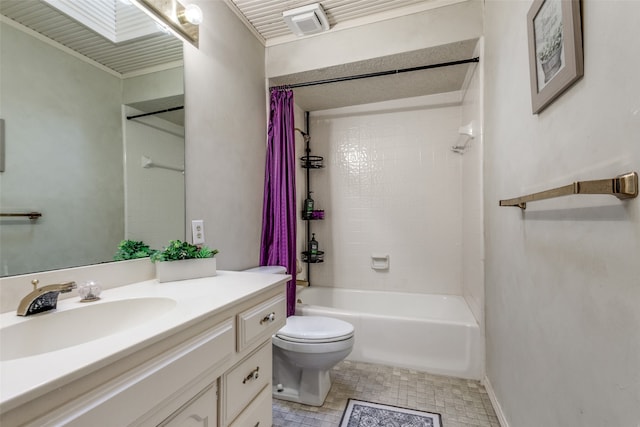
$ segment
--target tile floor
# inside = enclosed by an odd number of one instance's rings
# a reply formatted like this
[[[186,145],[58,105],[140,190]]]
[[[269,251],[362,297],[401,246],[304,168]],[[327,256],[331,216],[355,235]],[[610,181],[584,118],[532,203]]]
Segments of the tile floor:
[[[440,376],[412,370],[359,362],[343,361],[332,370],[333,385],[323,407],[313,407],[276,399],[273,400],[273,427],[335,427],[339,425],[344,408],[350,398],[438,413],[442,415],[443,427],[500,427],[496,416],[484,387],[477,381]]]

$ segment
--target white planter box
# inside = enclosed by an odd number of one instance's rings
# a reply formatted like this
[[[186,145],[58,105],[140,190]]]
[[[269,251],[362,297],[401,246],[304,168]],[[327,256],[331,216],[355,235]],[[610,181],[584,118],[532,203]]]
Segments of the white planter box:
[[[156,276],[159,282],[164,282],[191,279],[214,276],[216,275],[216,258],[202,258],[200,259],[194,259],[171,261],[156,262]]]

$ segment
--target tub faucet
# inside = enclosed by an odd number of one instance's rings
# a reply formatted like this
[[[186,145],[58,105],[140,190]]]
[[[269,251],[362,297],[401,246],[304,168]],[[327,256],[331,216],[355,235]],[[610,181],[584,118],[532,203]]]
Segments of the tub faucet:
[[[61,293],[67,293],[78,286],[73,281],[64,283],[47,285],[40,288],[37,287],[39,281],[35,279],[31,282],[34,289],[22,299],[18,307],[16,314],[20,316],[27,316],[55,309],[57,306],[58,295]]]

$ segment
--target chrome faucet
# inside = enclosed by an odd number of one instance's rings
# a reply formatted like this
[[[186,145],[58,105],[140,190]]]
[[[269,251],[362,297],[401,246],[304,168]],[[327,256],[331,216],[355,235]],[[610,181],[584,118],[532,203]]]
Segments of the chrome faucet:
[[[27,316],[55,309],[57,306],[58,295],[61,293],[67,293],[78,286],[73,281],[59,284],[52,284],[38,288],[39,281],[35,279],[31,282],[34,288],[31,292],[22,299],[18,307],[16,314],[20,316]]]

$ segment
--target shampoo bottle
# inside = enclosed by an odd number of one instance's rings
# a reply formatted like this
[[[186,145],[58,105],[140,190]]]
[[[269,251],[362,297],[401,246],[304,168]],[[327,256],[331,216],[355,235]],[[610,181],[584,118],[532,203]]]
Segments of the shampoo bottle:
[[[311,197],[311,191],[309,191],[308,195],[304,202],[303,215],[303,219],[311,219],[313,213],[314,207],[314,201]]]
[[[312,233],[312,237],[309,243],[309,258],[310,262],[314,263],[317,262],[318,256],[318,242],[315,238],[315,233]]]

